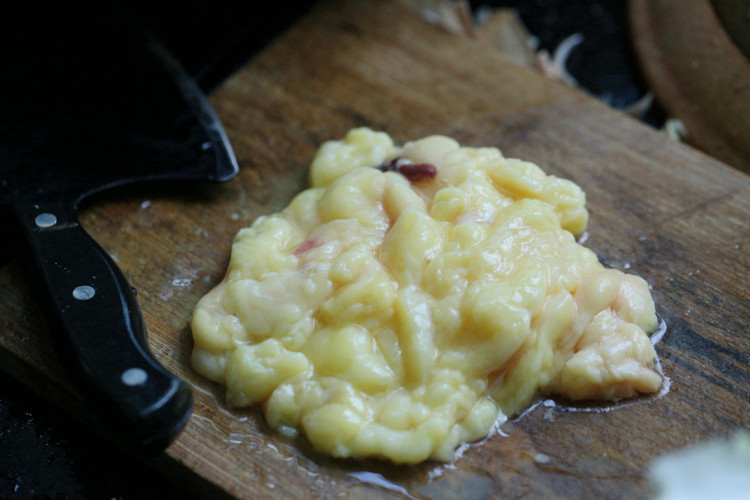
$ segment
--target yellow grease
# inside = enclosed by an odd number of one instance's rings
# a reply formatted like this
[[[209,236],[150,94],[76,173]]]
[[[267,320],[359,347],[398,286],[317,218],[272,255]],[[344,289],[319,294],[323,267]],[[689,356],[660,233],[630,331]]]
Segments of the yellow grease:
[[[397,147],[387,134],[363,128],[351,130],[343,140],[324,143],[311,164],[311,187],[298,195],[282,213],[261,217],[236,236],[226,278],[197,304],[192,322],[195,343],[192,364],[200,374],[226,385],[229,406],[261,404],[271,427],[301,431],[317,449],[339,457],[380,456],[402,464],[429,459],[450,460],[459,444],[486,436],[498,420],[519,413],[541,394],[557,394],[572,399],[618,399],[658,391],[663,380],[654,369],[655,353],[646,333],[657,329],[654,304],[644,280],[602,267],[593,253],[574,241],[587,225],[584,193],[575,183],[547,175],[533,163],[504,158],[496,148],[464,148],[448,137],[432,136]],[[396,157],[437,166],[437,177],[413,183],[400,174],[371,168]]]

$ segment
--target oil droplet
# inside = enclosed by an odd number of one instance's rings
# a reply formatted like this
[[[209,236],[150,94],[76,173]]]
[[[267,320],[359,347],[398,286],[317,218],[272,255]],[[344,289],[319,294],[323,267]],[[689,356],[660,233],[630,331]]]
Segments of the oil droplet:
[[[650,340],[652,345],[656,345],[660,341],[661,341],[665,334],[667,330],[666,322],[660,318],[659,326],[655,332],[650,336]]]
[[[409,493],[406,489],[393,483],[378,473],[364,471],[359,472],[354,472],[347,474],[356,479],[365,485],[372,486],[379,489],[398,494],[406,498],[412,499],[416,498]]]
[[[191,285],[192,279],[190,278],[176,278],[172,280],[172,285],[181,288],[183,288]]]

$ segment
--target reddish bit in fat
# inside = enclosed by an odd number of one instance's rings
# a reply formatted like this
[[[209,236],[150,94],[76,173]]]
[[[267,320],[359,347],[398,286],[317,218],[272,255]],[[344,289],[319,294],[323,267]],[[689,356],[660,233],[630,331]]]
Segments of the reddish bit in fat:
[[[421,163],[417,164],[406,164],[398,167],[398,171],[411,182],[417,182],[428,179],[431,179],[435,177],[437,173],[437,167],[428,163]]]
[[[294,251],[294,255],[298,257],[302,255],[308,251],[321,245],[323,242],[316,238],[308,238]]]

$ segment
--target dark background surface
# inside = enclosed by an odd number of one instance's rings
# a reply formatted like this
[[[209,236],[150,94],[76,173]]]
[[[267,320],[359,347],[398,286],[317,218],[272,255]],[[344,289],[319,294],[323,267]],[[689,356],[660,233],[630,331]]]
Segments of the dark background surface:
[[[152,471],[137,459],[127,455],[49,403],[38,398],[20,383],[0,372],[0,499],[153,499],[176,496],[190,498],[189,493]],[[539,40],[539,47],[552,53],[562,40],[576,33],[583,34],[583,42],[571,52],[567,62],[568,70],[586,90],[614,107],[625,108],[646,94],[630,46],[625,3],[621,0],[498,0],[488,1],[471,1],[472,7],[488,6],[516,8],[526,27]],[[137,16],[155,32],[208,93],[219,84],[224,78],[298,18],[313,2],[295,4],[264,2],[262,7],[247,3],[194,1],[181,4],[178,12],[170,8],[155,8],[153,3],[135,2],[131,4]],[[663,119],[658,109],[652,108],[642,119],[658,127]]]

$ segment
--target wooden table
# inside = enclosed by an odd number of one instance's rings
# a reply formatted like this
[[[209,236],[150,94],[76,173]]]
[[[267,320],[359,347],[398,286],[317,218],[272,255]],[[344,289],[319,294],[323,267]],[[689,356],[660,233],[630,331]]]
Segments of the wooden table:
[[[195,492],[247,498],[601,498],[642,498],[650,492],[645,470],[655,456],[750,425],[749,249],[750,177],[664,136],[575,90],[553,83],[469,38],[448,35],[396,0],[378,2],[332,0],[323,3],[223,84],[210,96],[233,145],[242,170],[237,178],[221,186],[135,187],[100,195],[81,211],[82,225],[112,254],[135,288],[147,323],[152,349],[164,365],[193,384],[196,400],[193,416],[177,441],[151,463]],[[586,242],[608,265],[641,275],[650,283],[667,332],[656,348],[671,388],[663,397],[642,399],[609,411],[574,411],[562,405],[535,407],[484,442],[470,446],[454,463],[395,467],[376,461],[337,461],[316,454],[302,441],[291,442],[269,431],[257,409],[230,411],[222,404],[222,389],[196,375],[188,365],[192,344],[188,321],[196,301],[222,279],[234,235],[258,216],[279,210],[306,185],[307,167],[318,144],[362,125],[385,131],[401,142],[436,133],[452,136],[465,145],[499,147],[505,155],[534,161],[548,172],[575,181],[586,191],[591,218]],[[75,410],[82,405],[48,343],[15,262],[0,270],[0,366],[55,403]]]

